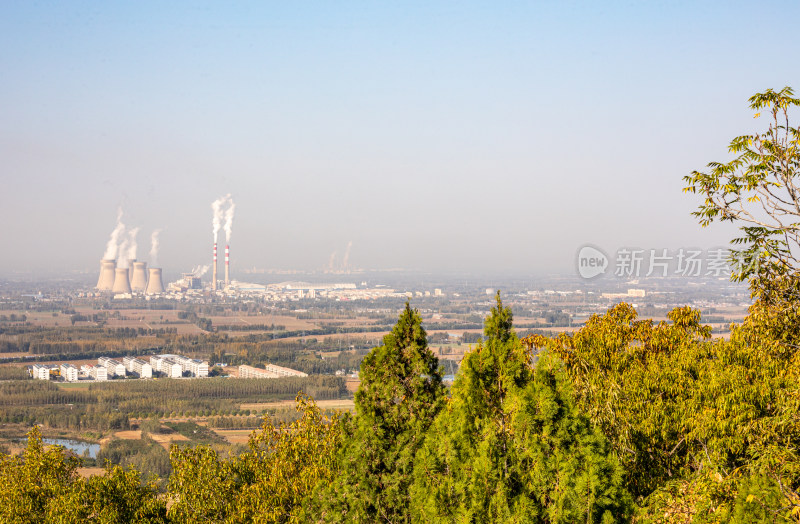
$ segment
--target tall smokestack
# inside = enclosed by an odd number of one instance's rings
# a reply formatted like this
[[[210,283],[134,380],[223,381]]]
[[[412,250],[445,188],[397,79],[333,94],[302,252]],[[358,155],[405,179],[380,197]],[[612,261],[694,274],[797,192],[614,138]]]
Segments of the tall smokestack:
[[[225,284],[227,287],[230,283],[229,262],[229,245],[226,245],[225,252]]]
[[[135,292],[144,292],[147,286],[147,281],[146,262],[133,262],[133,272],[131,282],[131,289]]]
[[[162,268],[149,268],[149,278],[146,290],[146,294],[151,295],[156,294],[160,294],[164,293],[164,288],[162,280]]]
[[[217,244],[215,241],[213,249],[213,259],[212,282],[212,290],[217,291]]]
[[[100,275],[98,280],[97,289],[101,291],[111,291],[113,287],[115,276],[116,261],[112,259],[101,259],[101,268]]]
[[[122,294],[126,293],[130,294],[132,292],[130,284],[128,277],[129,273],[128,268],[115,268],[115,276],[113,284],[112,291],[115,294]]]

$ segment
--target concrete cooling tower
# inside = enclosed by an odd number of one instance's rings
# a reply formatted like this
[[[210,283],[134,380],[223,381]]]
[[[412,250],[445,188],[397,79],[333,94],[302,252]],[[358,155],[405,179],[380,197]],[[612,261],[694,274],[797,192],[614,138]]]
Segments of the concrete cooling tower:
[[[133,292],[145,292],[147,285],[147,281],[146,262],[133,262],[133,271],[131,281],[131,288]]]
[[[156,294],[160,294],[164,293],[164,288],[162,280],[162,268],[149,268],[149,278],[146,290],[146,294],[151,295]]]
[[[128,268],[115,268],[115,276],[113,284],[112,291],[115,294],[119,294],[132,293],[130,283],[128,278],[129,274]]]
[[[103,291],[111,291],[114,285],[116,261],[112,259],[103,259],[101,262],[101,269],[97,285],[97,289]]]
[[[129,280],[131,282],[132,282],[134,266],[134,263],[138,260],[134,259],[130,259],[128,264]]]

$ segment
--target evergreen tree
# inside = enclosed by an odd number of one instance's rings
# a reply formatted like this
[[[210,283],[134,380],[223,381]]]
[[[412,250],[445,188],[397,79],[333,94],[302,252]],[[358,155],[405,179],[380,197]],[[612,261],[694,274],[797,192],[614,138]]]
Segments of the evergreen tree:
[[[436,420],[417,458],[412,496],[415,520],[449,522],[603,522],[626,519],[631,509],[630,497],[622,486],[621,470],[606,441],[575,408],[566,378],[555,359],[544,357],[533,369],[528,355],[513,330],[511,309],[503,306],[498,292],[496,305],[485,323],[486,341],[465,356],[452,390],[452,399]]]
[[[355,395],[356,415],[348,429],[348,434],[340,456],[340,474],[330,487],[316,497],[321,507],[316,510],[321,520],[335,522],[409,522],[410,495],[409,491],[413,478],[414,456],[424,440],[425,434],[444,402],[444,390],[438,365],[438,360],[427,346],[427,338],[420,315],[407,304],[391,334],[384,337],[382,345],[373,349],[362,362],[360,374],[361,384]]]

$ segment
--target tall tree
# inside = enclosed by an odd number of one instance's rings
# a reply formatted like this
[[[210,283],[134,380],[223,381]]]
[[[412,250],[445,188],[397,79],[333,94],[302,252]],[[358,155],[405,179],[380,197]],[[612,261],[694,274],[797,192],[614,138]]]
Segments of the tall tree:
[[[355,395],[356,415],[349,429],[340,458],[340,474],[329,489],[319,495],[321,506],[317,510],[320,520],[334,522],[408,522],[410,502],[409,489],[413,478],[414,456],[419,448],[432,421],[443,405],[444,391],[438,366],[438,360],[427,345],[427,337],[420,314],[407,303],[391,333],[383,338],[383,344],[373,349],[362,362],[360,374],[361,384]]]
[[[572,334],[563,334],[554,339],[534,335],[524,341],[532,347],[546,347],[551,354],[560,358],[575,390],[578,405],[607,436],[624,467],[626,484],[639,503],[644,520],[728,522],[737,513],[743,522],[761,521],[765,518],[783,520],[791,510],[800,516],[800,431],[798,374],[800,357],[774,341],[775,317],[756,304],[742,327],[733,327],[730,340],[710,339],[710,328],[700,324],[700,311],[679,307],[668,314],[669,322],[640,321],[631,305],[619,304],[604,315],[592,317],[583,328]]]
[[[741,248],[732,250],[732,258],[738,265],[735,277],[742,281],[752,277],[769,278],[796,272],[800,267],[800,153],[800,128],[790,124],[790,109],[800,107],[800,101],[789,86],[777,91],[769,89],[762,93],[756,93],[749,99],[750,107],[758,118],[763,111],[768,113],[769,124],[767,131],[735,137],[727,148],[736,157],[728,162],[710,162],[707,172],[694,171],[683,179],[687,184],[684,191],[701,194],[705,200],[694,214],[704,227],[716,221],[728,221],[739,225],[743,235],[733,240],[733,244]]]
[[[303,504],[319,482],[330,482],[335,473],[335,455],[340,444],[341,428],[338,415],[326,416],[311,398],[299,393],[296,398],[296,409],[302,416],[296,421],[276,425],[266,416],[260,430],[250,435],[249,450],[237,457],[222,460],[213,449],[207,446],[192,448],[173,447],[171,454],[173,469],[169,485],[173,500],[169,513],[175,522],[233,522],[294,523],[307,521],[303,511]]]
[[[497,303],[485,323],[485,341],[465,356],[452,390],[452,399],[438,417],[417,457],[413,490],[413,505],[417,520],[447,522],[603,522],[625,519],[631,511],[630,498],[622,486],[621,469],[606,440],[575,407],[567,380],[557,360],[544,357],[533,369],[530,357],[512,329],[511,308],[504,307],[498,292]]]

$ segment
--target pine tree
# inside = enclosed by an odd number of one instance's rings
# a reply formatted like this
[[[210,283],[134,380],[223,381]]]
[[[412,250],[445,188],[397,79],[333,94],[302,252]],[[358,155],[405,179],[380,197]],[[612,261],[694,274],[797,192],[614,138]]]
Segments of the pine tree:
[[[444,390],[438,365],[438,360],[427,346],[427,338],[420,315],[407,304],[392,332],[383,338],[383,344],[373,349],[362,362],[360,374],[361,384],[355,395],[356,414],[348,430],[348,435],[340,457],[340,474],[330,488],[319,494],[316,500],[324,506],[316,510],[323,521],[379,522],[409,522],[410,495],[409,491],[413,478],[414,456],[424,440],[425,434],[444,402]]]
[[[535,368],[531,366],[529,357],[513,330],[511,309],[503,306],[498,292],[496,305],[485,323],[486,341],[465,356],[452,391],[452,399],[436,420],[417,458],[412,496],[415,520],[449,522],[601,522],[625,519],[629,513],[630,498],[623,488],[620,468],[603,436],[591,428],[587,419],[579,414],[573,402],[566,378],[555,359],[543,357]]]

